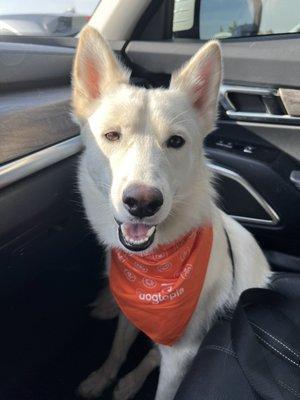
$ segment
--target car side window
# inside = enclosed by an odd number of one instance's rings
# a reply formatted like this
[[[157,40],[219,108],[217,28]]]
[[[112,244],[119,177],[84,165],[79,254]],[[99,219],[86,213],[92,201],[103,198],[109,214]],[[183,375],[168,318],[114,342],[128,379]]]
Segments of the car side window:
[[[0,3],[0,35],[19,36],[44,36],[48,37],[55,36],[72,36],[77,34],[88,21],[100,0],[47,0],[43,1],[37,0],[2,0]]]
[[[197,38],[202,40],[244,37],[263,35],[294,33],[300,32],[300,7],[299,0],[175,0],[173,24],[173,33],[175,37],[182,37]]]

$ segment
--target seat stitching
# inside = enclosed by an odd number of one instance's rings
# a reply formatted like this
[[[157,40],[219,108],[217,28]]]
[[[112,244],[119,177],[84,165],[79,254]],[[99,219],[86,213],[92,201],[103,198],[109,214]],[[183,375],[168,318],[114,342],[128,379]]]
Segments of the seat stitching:
[[[259,326],[253,322],[249,322],[256,327],[267,335],[269,336],[277,342],[279,343],[288,350],[294,355],[298,358],[300,359],[300,356],[294,351],[290,348],[283,342]]]
[[[201,350],[206,349],[210,349],[222,351],[236,358],[237,358],[236,354],[231,350],[221,346],[215,345],[206,345],[208,346],[204,346]]]
[[[300,393],[296,391],[296,390],[284,382],[280,380],[277,380],[278,383],[285,389],[289,391],[294,395],[299,398],[300,398]]]
[[[300,368],[300,365],[295,362],[281,352],[265,340],[259,335],[257,334],[255,335],[264,343],[272,349],[279,354],[284,358],[286,359],[299,368]]]

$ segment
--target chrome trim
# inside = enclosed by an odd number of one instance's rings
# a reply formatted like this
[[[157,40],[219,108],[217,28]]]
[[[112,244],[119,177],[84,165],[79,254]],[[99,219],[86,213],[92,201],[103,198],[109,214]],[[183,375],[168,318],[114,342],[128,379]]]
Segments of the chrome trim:
[[[278,90],[270,88],[251,87],[243,86],[225,85],[221,85],[220,90],[220,102],[225,110],[228,117],[234,120],[264,122],[279,123],[300,124],[300,117],[291,116],[287,114],[281,115],[272,114],[271,112],[262,113],[256,112],[246,112],[238,111],[230,99],[229,96],[230,93],[241,93],[248,94],[259,95],[263,97],[279,97]],[[269,111],[266,103],[265,105],[268,112]]]
[[[229,93],[239,93],[266,96],[275,96],[277,93],[277,91],[273,89],[254,87],[239,86],[229,85],[224,85],[226,84],[220,86],[220,100],[225,110],[237,111],[233,103],[230,101],[229,96],[228,98]]]
[[[0,167],[0,189],[1,189],[11,184],[28,176],[78,153],[82,148],[82,144],[80,136],[75,137],[36,152],[30,155],[23,157],[18,160],[10,162]]]
[[[291,172],[290,177],[291,182],[296,186],[296,188],[300,190],[300,170],[295,170]]]
[[[246,121],[260,122],[283,123],[296,124],[300,124],[300,117],[295,117],[287,115],[278,115],[266,113],[243,112],[239,112],[235,111],[227,110],[226,113],[228,117],[235,120]]]
[[[15,161],[10,162],[0,167],[0,189],[1,189],[30,175],[61,161],[78,153],[83,149],[82,141],[80,136],[75,137],[49,147]],[[234,180],[243,186],[252,196],[266,212],[270,216],[270,220],[256,219],[248,217],[238,216],[232,215],[233,218],[242,222],[261,224],[274,225],[280,221],[279,217],[273,209],[251,185],[243,178],[238,174],[228,169],[212,163],[208,163],[209,168],[221,175]]]
[[[249,217],[230,215],[234,218],[242,222],[261,224],[268,225],[275,225],[279,223],[280,219],[277,213],[255,189],[241,176],[237,173],[233,171],[215,164],[209,162],[208,165],[211,170],[220,175],[226,177],[235,181],[245,188],[248,192],[257,202],[265,211],[271,218],[267,220],[263,219],[258,219]]]

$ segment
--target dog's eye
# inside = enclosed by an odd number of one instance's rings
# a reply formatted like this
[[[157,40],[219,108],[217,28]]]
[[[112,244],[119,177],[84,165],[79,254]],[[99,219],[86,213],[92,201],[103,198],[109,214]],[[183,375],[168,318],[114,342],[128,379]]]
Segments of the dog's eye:
[[[173,135],[166,141],[167,147],[175,148],[179,148],[183,146],[185,143],[185,141],[181,136],[177,135]]]
[[[120,139],[120,133],[119,133],[115,131],[111,131],[113,132],[109,132],[105,134],[106,139],[110,141],[116,141]]]

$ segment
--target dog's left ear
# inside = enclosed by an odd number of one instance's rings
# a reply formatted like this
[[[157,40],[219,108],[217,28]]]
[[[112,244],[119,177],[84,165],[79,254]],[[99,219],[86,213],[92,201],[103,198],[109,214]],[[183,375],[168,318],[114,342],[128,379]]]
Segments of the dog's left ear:
[[[222,72],[221,51],[219,43],[216,41],[210,41],[203,46],[181,69],[172,74],[170,88],[186,92],[198,114],[204,122],[204,126],[205,134],[208,134],[214,127],[215,120],[217,115],[218,99],[219,89],[222,77]]]

